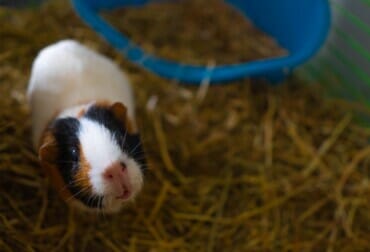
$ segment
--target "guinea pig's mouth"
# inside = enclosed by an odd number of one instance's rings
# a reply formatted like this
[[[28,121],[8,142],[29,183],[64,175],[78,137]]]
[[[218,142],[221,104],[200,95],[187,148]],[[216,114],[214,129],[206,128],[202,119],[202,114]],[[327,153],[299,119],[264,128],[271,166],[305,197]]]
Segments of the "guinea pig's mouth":
[[[132,193],[128,190],[126,188],[121,195],[115,197],[116,199],[121,200],[128,200],[130,198],[131,194]]]

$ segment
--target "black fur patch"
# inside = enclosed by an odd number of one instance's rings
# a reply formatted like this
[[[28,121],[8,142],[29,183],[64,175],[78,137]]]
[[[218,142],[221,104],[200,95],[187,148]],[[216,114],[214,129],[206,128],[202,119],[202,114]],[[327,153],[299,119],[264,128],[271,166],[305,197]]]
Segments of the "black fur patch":
[[[127,153],[139,164],[141,169],[144,170],[146,169],[146,161],[142,144],[140,138],[139,134],[129,134],[122,124],[113,114],[108,108],[97,106],[91,106],[88,110],[84,116],[85,117],[95,121],[107,128],[113,135],[118,145],[119,145],[123,152]]]
[[[77,172],[79,168],[80,146],[78,137],[78,133],[80,128],[80,124],[78,120],[74,118],[62,118],[54,121],[50,127],[57,142],[58,148],[58,157],[56,161],[57,166],[64,181],[70,191],[74,197],[79,200],[85,205],[91,208],[102,208],[102,197],[100,196],[93,197],[93,195],[89,195],[85,193],[81,193],[82,188],[76,184],[74,180],[74,176]]]

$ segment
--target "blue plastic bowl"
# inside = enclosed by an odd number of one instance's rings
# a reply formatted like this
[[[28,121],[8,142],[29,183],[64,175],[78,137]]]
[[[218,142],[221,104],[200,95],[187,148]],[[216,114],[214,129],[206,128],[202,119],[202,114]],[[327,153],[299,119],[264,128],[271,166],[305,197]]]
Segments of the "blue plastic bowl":
[[[156,57],[144,51],[99,16],[100,11],[122,7],[142,5],[150,1],[146,0],[72,0],[75,9],[82,19],[91,27],[131,61],[160,76],[185,83],[198,84],[205,80],[209,80],[213,84],[249,77],[256,78],[264,78],[274,82],[279,82],[295,68],[313,56],[323,43],[327,35],[330,24],[330,10],[328,0],[227,0],[226,2],[238,9],[252,20],[256,26],[271,35],[285,48],[290,52],[287,56],[228,65],[220,65],[213,67],[189,65]]]

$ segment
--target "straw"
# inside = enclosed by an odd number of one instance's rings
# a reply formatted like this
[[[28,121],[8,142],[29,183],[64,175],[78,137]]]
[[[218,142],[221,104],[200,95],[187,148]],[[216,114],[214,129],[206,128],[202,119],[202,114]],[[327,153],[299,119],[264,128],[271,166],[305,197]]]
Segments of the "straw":
[[[370,130],[356,124],[357,113],[370,115],[369,110],[358,103],[330,99],[314,84],[310,85],[294,76],[280,86],[270,86],[262,81],[243,80],[219,86],[186,87],[172,81],[162,79],[138,68],[126,60],[78,19],[67,1],[48,1],[39,8],[18,10],[0,8],[0,140],[0,251],[308,251],[370,251],[369,230],[370,210],[370,155],[369,144]],[[60,198],[40,168],[30,140],[31,132],[30,114],[25,95],[32,62],[40,49],[63,38],[74,38],[114,60],[128,73],[134,87],[137,110],[136,116],[148,162],[144,188],[134,203],[127,205],[120,214],[113,215],[81,212],[69,208]],[[250,24],[221,3],[213,5],[208,9],[200,8],[204,3],[192,1],[179,1],[178,7],[162,1],[144,8],[124,10],[125,15],[111,17],[120,21],[119,28],[128,31],[128,35],[156,53],[186,62],[209,63],[226,63],[261,57],[261,52],[268,52],[274,40],[264,37],[263,42],[249,35],[248,39],[236,39],[247,27],[259,36]],[[170,19],[173,25],[184,22],[183,31],[174,33],[169,27],[163,27]],[[213,21],[202,26],[194,25],[202,20]],[[199,40],[199,26],[206,39]],[[216,32],[228,28],[230,33]],[[186,18],[186,13],[192,13],[192,19]],[[231,25],[229,16],[236,16]],[[269,54],[281,53],[280,49]]]

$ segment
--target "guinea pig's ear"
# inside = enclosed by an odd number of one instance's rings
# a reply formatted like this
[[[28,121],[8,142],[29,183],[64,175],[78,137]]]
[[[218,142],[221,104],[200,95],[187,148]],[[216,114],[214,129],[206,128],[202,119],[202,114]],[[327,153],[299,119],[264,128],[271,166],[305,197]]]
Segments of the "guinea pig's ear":
[[[42,142],[40,147],[39,150],[39,158],[42,164],[43,163],[52,163],[56,160],[58,151],[56,142],[55,138],[52,133],[48,131],[48,132],[45,133],[43,139],[42,137]]]
[[[133,131],[134,133],[134,128],[133,124],[129,119],[127,115],[127,110],[126,106],[119,102],[116,102],[112,104],[110,108],[112,112],[116,119],[117,119],[124,125],[128,132],[132,133]]]

